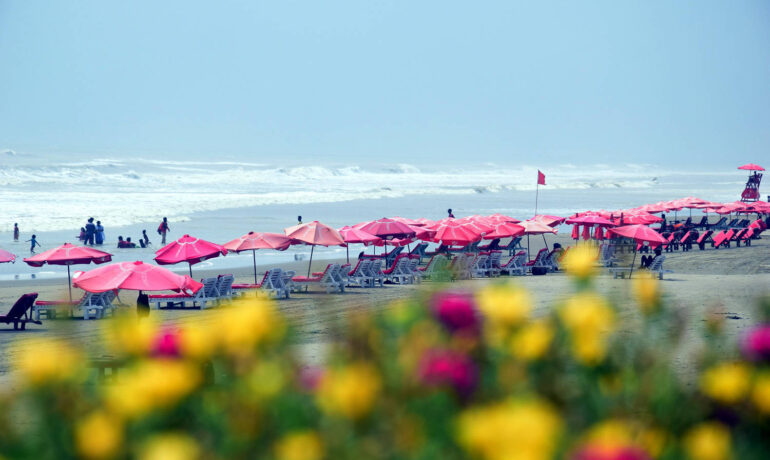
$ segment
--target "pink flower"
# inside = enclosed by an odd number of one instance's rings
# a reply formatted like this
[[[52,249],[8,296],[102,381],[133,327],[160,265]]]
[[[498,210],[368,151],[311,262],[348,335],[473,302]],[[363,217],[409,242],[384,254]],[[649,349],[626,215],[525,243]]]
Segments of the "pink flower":
[[[765,361],[770,360],[770,325],[761,325],[752,329],[744,338],[742,344],[743,353],[747,358],[758,361]]]
[[[314,391],[318,386],[324,374],[324,370],[322,367],[310,365],[302,368],[299,370],[298,381],[301,387],[302,388],[307,391]]]
[[[180,356],[180,345],[178,332],[174,330],[164,330],[156,337],[152,349],[152,356],[169,357],[176,357]]]
[[[453,388],[461,397],[468,397],[476,387],[477,379],[477,374],[475,365],[466,355],[449,350],[437,349],[427,351],[422,357],[418,370],[420,381],[429,386],[448,386]]]
[[[479,320],[472,297],[469,293],[449,292],[443,292],[435,295],[433,299],[433,307],[434,313],[439,321],[451,332],[470,332],[475,335],[479,330],[480,325]]]
[[[636,447],[629,446],[613,447],[598,445],[588,445],[580,450],[573,456],[573,460],[651,460],[650,456],[643,450]]]

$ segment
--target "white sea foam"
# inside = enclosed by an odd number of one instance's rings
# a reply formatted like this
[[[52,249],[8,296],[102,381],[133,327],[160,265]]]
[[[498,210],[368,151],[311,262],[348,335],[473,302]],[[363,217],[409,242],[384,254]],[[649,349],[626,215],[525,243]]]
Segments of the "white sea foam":
[[[340,202],[359,199],[395,198],[409,196],[491,194],[509,191],[526,191],[535,189],[536,167],[505,167],[485,164],[463,168],[428,168],[407,164],[398,164],[380,168],[349,165],[337,167],[315,165],[290,167],[250,162],[216,161],[179,161],[100,158],[88,161],[12,163],[0,169],[0,211],[5,218],[0,229],[8,232],[14,220],[24,220],[26,229],[41,231],[76,229],[82,224],[84,213],[96,216],[114,226],[157,221],[162,215],[181,222],[194,213],[229,208],[282,204]],[[643,165],[626,165],[622,167],[559,165],[545,171],[549,189],[565,190],[612,189],[647,189],[655,187],[658,179],[670,173]]]

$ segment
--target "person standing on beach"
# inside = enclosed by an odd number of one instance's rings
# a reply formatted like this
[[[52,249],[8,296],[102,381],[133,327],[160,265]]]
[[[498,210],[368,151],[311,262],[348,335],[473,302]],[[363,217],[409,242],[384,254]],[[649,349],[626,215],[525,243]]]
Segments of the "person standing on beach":
[[[36,246],[40,246],[39,242],[36,240],[36,236],[34,233],[31,237],[31,239],[26,241],[31,243],[30,246],[30,252],[33,253],[35,252],[35,248]]]
[[[18,223],[14,223],[13,238],[15,242],[18,242],[19,240],[19,232]]]
[[[167,217],[163,217],[163,220],[158,228],[158,234],[162,236],[162,244],[165,245],[166,243],[166,234],[170,231],[170,227],[168,225]]]
[[[145,230],[142,231],[142,239],[144,242],[144,247],[151,245],[151,243],[145,229]]]
[[[143,293],[143,291],[139,291],[137,299],[137,315],[139,319],[144,318],[149,316],[150,312],[149,299],[147,294]]]
[[[95,235],[96,231],[96,227],[93,222],[94,222],[94,218],[90,217],[85,227],[85,244],[93,246],[95,241],[94,240]]]
[[[448,214],[449,219],[450,218],[454,218],[455,217],[453,213],[451,208],[447,210]]]
[[[96,226],[95,241],[96,245],[101,245],[104,243],[105,239],[104,227],[102,226],[100,221],[96,221]]]
[[[302,216],[300,215],[297,217],[298,221],[298,225],[302,225],[303,224],[302,220]]]

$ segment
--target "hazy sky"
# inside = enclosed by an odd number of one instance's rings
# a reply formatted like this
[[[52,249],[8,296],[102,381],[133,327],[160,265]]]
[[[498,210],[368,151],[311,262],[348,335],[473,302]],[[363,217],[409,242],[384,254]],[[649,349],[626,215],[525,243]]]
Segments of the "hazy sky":
[[[125,2],[0,0],[0,148],[21,152],[150,157],[158,155],[273,160],[318,157],[318,161],[429,162],[479,161],[536,164],[559,162],[650,162],[733,167],[745,162],[766,162],[770,155],[770,1],[742,1],[472,2],[426,1],[285,1],[263,2],[131,1]]]

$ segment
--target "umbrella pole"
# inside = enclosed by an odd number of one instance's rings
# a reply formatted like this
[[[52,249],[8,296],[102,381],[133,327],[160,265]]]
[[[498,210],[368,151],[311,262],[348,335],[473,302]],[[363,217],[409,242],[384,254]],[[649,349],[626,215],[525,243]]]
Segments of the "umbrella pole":
[[[192,272],[191,265],[193,264],[188,264],[189,268],[190,277],[192,278]]]
[[[349,246],[346,246],[346,257],[348,265],[350,263],[349,256]]]
[[[255,253],[256,255],[256,250],[252,250],[253,255],[253,259],[254,277],[254,283],[257,284],[257,277],[256,260]]]
[[[634,252],[634,256],[632,262],[631,269],[629,273],[629,278],[630,280],[635,266],[635,259],[638,251],[635,250]]]
[[[530,236],[531,235],[527,234],[527,258],[529,261],[531,257],[530,254]]]
[[[546,249],[548,249],[548,245],[545,237],[543,233],[542,235],[544,243]]]
[[[71,282],[70,267],[70,265],[67,265],[68,277],[68,285],[69,297],[69,301],[72,302]]]
[[[307,277],[309,278],[311,269],[313,255],[314,249],[314,245],[312,245],[311,248],[311,252],[310,259],[308,267]]]

